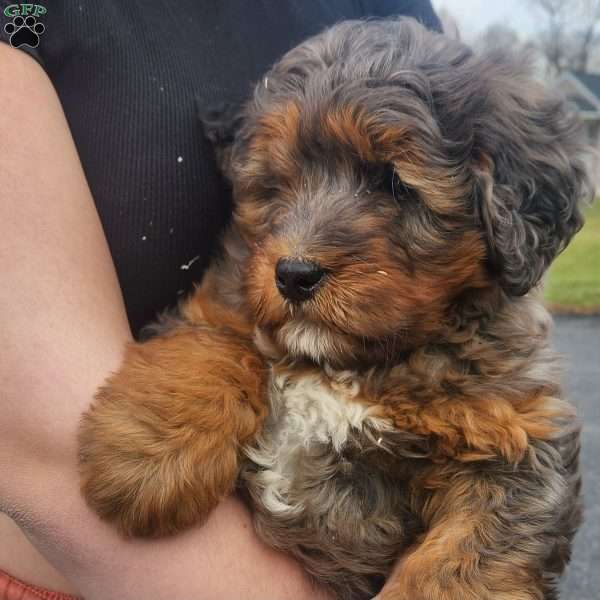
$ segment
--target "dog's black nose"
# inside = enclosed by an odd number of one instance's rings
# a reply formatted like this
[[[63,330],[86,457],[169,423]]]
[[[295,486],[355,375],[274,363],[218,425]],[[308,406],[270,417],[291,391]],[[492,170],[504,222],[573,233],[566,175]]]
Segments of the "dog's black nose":
[[[324,270],[317,264],[313,262],[289,258],[283,258],[278,261],[276,268],[276,285],[279,291],[284,298],[295,301],[302,301],[310,299],[314,294],[324,274]]]

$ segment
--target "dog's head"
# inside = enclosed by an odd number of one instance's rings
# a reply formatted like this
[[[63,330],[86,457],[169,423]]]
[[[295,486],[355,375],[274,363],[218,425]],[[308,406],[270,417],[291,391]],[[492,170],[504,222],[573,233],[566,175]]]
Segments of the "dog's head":
[[[539,280],[551,261],[583,224],[578,202],[588,193],[577,124],[564,104],[533,81],[523,63],[498,51],[477,57],[462,43],[428,31],[410,19],[397,20],[341,23],[289,52],[258,85],[226,162],[237,202],[236,223],[250,248],[245,291],[258,323],[287,352],[323,361],[371,355],[385,358],[442,330],[450,309],[468,298],[494,290],[510,297],[526,294]]]

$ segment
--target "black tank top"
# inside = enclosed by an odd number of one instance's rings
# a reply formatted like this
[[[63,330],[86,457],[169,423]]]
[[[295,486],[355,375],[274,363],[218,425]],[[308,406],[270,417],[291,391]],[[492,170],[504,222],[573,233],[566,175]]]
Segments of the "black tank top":
[[[254,83],[285,51],[327,26],[344,19],[369,16],[412,15],[431,28],[441,27],[428,0],[62,0],[40,0],[29,8],[4,0],[0,0],[0,40],[16,43],[40,41],[37,47],[20,46],[38,60],[55,86],[66,114],[105,232],[119,278],[133,335],[158,312],[173,304],[200,279],[231,213],[231,198],[217,170],[212,147],[203,134],[199,113],[208,107],[242,103],[248,96]]]

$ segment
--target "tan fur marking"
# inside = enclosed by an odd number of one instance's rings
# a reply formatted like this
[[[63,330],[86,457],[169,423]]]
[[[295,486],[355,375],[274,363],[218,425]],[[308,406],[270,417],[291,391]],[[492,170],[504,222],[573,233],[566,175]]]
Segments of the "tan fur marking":
[[[369,123],[362,114],[350,107],[348,107],[335,113],[328,113],[323,125],[325,130],[328,135],[337,140],[342,144],[350,146],[354,149],[362,160],[367,161],[376,161],[376,156],[368,131]]]
[[[392,419],[398,428],[431,437],[434,442],[437,456],[467,462],[502,456],[509,462],[515,464],[523,459],[531,439],[550,439],[556,430],[552,420],[561,415],[560,408],[548,405],[548,399],[542,395],[517,403],[512,399],[495,397],[483,398],[459,398],[441,397],[420,406],[412,400],[378,399],[388,405],[387,416]]]
[[[84,416],[80,434],[82,489],[87,501],[102,516],[114,521],[123,533],[129,535],[159,535],[176,532],[205,519],[216,504],[233,490],[238,472],[239,447],[256,434],[266,416],[265,365],[249,342],[226,329],[217,329],[206,326],[181,328],[142,344],[133,344],[128,347],[122,367],[99,391],[91,408]],[[228,316],[221,310],[218,314],[230,325],[239,321],[232,315]],[[209,311],[215,317],[215,305],[204,304]]]
[[[428,530],[421,538],[399,561],[378,600],[543,600],[543,595],[535,571],[532,571],[526,555],[513,550],[490,560],[485,558],[485,549],[506,542],[493,510],[506,502],[506,490],[492,483],[476,479],[456,466],[445,473],[439,469],[432,469],[429,487],[437,490],[425,505],[420,506]],[[424,480],[421,485],[429,486]]]
[[[278,110],[265,115],[260,120],[257,126],[257,133],[253,138],[250,145],[251,150],[250,154],[251,158],[245,168],[250,171],[254,170],[260,171],[272,163],[284,175],[291,177],[296,169],[296,160],[293,155],[293,151],[296,141],[300,124],[300,110],[297,104],[293,102],[289,102]]]

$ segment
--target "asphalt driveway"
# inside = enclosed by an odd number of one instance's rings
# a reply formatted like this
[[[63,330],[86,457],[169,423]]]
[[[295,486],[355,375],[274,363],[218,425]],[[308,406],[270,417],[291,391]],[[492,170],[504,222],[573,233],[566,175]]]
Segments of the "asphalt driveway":
[[[554,318],[556,325],[554,335],[555,345],[564,357],[565,371],[564,380],[567,391],[578,408],[578,412],[583,425],[582,456],[582,465],[584,486],[585,514],[584,522],[576,538],[573,559],[564,579],[562,587],[563,592],[561,598],[565,600],[600,600],[600,317],[571,317],[559,316]]]

